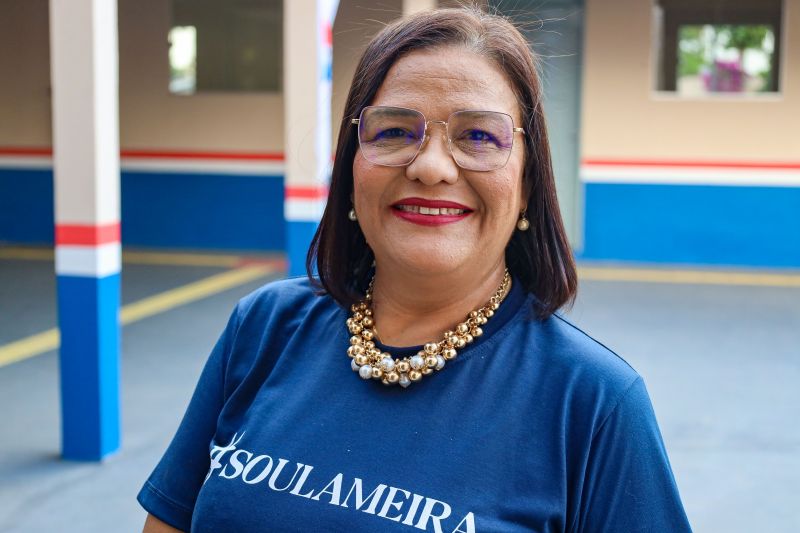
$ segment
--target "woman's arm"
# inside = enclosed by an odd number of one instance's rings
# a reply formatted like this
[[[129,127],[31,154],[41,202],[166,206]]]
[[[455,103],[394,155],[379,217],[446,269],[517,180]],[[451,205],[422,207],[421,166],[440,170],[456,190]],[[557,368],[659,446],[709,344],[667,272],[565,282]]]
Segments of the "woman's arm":
[[[172,527],[168,525],[151,514],[148,514],[142,533],[182,533],[181,530]]]

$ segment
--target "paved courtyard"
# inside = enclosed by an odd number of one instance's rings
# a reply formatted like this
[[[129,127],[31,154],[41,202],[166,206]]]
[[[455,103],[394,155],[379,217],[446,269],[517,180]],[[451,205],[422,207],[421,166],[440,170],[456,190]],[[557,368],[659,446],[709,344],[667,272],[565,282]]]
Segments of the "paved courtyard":
[[[774,282],[769,273],[751,275],[752,283],[727,285],[701,277],[688,283],[669,282],[669,274],[656,272],[651,282],[621,272],[605,281],[592,267],[585,270],[579,300],[568,316],[572,321],[626,358],[645,377],[692,526],[698,533],[800,532],[800,293],[800,272],[783,276],[787,283]],[[122,340],[123,449],[99,465],[74,463],[59,460],[58,360],[54,350],[0,367],[0,533],[140,531],[145,516],[134,497],[171,438],[209,351],[237,299],[281,273],[271,268],[261,276],[125,325]],[[0,256],[0,347],[56,326],[53,266],[46,256],[26,259]],[[126,263],[123,270],[123,306],[213,277],[232,268],[212,261],[203,264],[137,261]]]

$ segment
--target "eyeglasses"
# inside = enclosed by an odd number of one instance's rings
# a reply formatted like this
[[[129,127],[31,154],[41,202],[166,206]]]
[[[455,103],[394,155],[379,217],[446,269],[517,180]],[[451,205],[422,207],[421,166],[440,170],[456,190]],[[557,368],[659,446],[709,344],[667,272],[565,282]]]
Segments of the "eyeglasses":
[[[421,112],[407,108],[384,106],[368,106],[362,109],[358,119],[351,119],[351,123],[358,125],[358,137],[362,155],[371,163],[384,166],[405,166],[413,162],[430,137],[429,128],[431,124],[445,125],[448,148],[456,164],[463,169],[475,171],[490,171],[504,167],[510,158],[515,132],[526,134],[522,127],[514,127],[512,116],[501,112],[469,110],[453,112],[446,121],[427,120]]]

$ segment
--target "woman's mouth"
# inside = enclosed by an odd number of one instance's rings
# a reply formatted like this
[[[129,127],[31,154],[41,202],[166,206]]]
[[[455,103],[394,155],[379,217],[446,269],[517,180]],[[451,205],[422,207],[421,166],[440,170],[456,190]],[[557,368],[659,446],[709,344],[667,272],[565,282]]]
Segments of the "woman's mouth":
[[[427,226],[442,225],[457,222],[467,217],[473,211],[466,206],[455,202],[440,200],[433,200],[418,198],[407,198],[392,205],[392,212],[401,219],[416,224]]]

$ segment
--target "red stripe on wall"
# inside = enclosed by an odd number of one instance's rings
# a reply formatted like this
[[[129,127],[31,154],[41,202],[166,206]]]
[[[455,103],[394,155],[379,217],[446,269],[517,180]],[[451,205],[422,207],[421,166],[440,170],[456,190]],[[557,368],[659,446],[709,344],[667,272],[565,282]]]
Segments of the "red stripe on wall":
[[[162,159],[196,159],[219,160],[239,160],[272,161],[284,161],[284,153],[263,153],[229,152],[183,151],[129,150],[122,150],[120,157],[134,159],[139,158]]]
[[[36,148],[32,147],[0,147],[0,156],[4,155],[7,156],[52,156],[52,149],[48,147],[40,147]]]
[[[120,242],[121,236],[120,225],[117,221],[116,223],[97,225],[56,224],[55,229],[55,242],[56,246],[63,245],[74,245],[97,246],[104,244]]]
[[[325,198],[328,196],[328,186],[287,186],[285,189],[285,198],[290,199],[310,199],[315,200]]]
[[[782,162],[711,161],[647,160],[591,159],[583,159],[582,164],[586,166],[629,166],[652,167],[679,168],[717,168],[740,169],[766,169],[789,170],[796,170],[800,169],[800,163]]]
[[[201,151],[171,151],[149,150],[121,150],[121,157],[133,159],[147,158],[154,159],[192,159],[219,160],[284,161],[284,154],[279,152],[223,152]],[[53,152],[51,147],[0,147],[0,156],[52,156]]]

